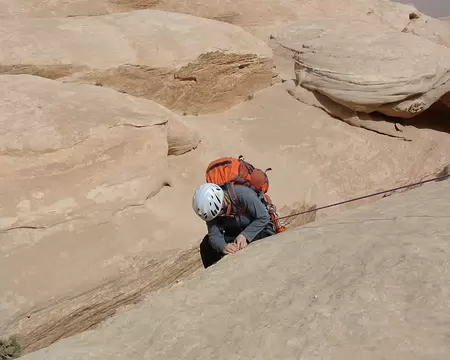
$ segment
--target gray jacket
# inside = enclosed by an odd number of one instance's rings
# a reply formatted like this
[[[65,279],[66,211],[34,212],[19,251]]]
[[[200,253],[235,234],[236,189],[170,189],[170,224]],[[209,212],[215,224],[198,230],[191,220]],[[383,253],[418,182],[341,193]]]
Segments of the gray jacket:
[[[245,214],[234,217],[224,216],[220,216],[208,222],[207,223],[209,241],[212,247],[217,251],[222,253],[227,243],[233,242],[238,235],[242,234],[250,242],[254,240],[256,236],[264,230],[274,234],[272,221],[266,207],[256,193],[251,189],[245,186],[236,185],[235,189],[237,197],[241,205],[245,206],[246,210]],[[232,211],[236,214],[237,210],[233,205]]]

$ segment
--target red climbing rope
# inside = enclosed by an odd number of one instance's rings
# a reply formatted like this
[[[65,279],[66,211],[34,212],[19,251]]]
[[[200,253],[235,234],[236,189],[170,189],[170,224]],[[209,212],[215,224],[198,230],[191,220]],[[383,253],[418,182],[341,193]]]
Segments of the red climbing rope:
[[[277,218],[278,220],[282,220],[290,218],[295,217],[317,211],[341,205],[360,200],[376,196],[383,194],[400,190],[416,186],[435,181],[441,181],[449,178],[450,174],[443,176],[407,185],[375,193],[344,201],[309,210]]]

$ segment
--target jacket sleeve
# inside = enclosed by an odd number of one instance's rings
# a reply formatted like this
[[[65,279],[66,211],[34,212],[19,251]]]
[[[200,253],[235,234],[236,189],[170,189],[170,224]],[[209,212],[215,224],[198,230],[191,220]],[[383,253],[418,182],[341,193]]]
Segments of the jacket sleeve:
[[[208,239],[210,244],[213,249],[221,253],[223,253],[224,247],[225,249],[226,243],[225,238],[223,234],[220,230],[220,228],[216,219],[214,219],[208,222],[207,221],[208,235]]]
[[[253,191],[249,189],[249,191],[242,192],[240,195],[240,201],[245,205],[250,216],[254,219],[241,233],[249,242],[253,241],[256,236],[270,223],[271,219],[269,214],[265,206]]]

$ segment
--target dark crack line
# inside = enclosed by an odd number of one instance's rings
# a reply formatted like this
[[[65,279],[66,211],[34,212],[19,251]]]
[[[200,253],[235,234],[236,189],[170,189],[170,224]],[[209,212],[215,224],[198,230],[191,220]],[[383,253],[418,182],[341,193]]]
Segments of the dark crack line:
[[[54,150],[32,151],[19,151],[15,153],[14,151],[4,151],[1,155],[14,157],[37,156],[44,156],[49,154],[53,154],[58,152],[70,149],[75,147],[88,140],[93,135],[89,135],[66,147],[60,148]],[[123,127],[146,128],[150,128],[156,126],[160,126],[168,124],[168,120],[163,122],[149,125],[138,125],[130,123],[119,123],[112,125],[108,127],[109,129],[117,127]]]
[[[16,226],[18,227],[14,227],[10,228],[0,231],[0,233],[7,233],[11,231],[18,230],[40,230],[47,229],[47,227],[41,226]]]
[[[112,216],[114,216],[121,212],[122,212],[131,208],[140,207],[145,205],[148,200],[160,193],[160,192],[162,188],[161,189],[155,192],[150,194],[145,198],[143,202],[135,204],[126,205],[126,206],[112,213]]]
[[[86,219],[86,217],[80,217],[76,218],[60,222],[46,226],[19,226],[6,229],[0,231],[0,234],[5,234],[13,231],[22,230],[46,230],[60,225],[65,224],[76,221],[80,221]],[[88,226],[98,226],[107,224],[111,222],[110,220],[106,220],[98,223],[95,223]]]
[[[168,124],[168,120],[163,122],[149,125],[139,125],[131,123],[118,123],[109,127],[109,129],[117,127],[124,127],[143,128],[149,128],[157,126],[160,126]]]

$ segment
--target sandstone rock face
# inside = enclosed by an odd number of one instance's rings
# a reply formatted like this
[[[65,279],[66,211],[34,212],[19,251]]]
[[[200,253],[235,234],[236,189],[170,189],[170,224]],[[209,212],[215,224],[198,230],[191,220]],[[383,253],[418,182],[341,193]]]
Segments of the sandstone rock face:
[[[228,108],[244,100],[254,92],[272,84],[272,52],[268,46],[240,28],[232,25],[187,15],[157,11],[138,11],[97,17],[6,20],[1,22],[0,46],[10,50],[2,54],[0,61],[0,74],[30,74],[72,82],[88,83],[108,87],[137,96],[148,98],[180,112],[195,113],[214,112]]]
[[[2,230],[7,231],[24,227],[44,228],[81,217],[100,216],[104,212],[110,213],[143,198],[155,195],[167,181],[166,160],[168,149],[165,128],[170,118],[176,116],[156,104],[135,99],[110,90],[93,87],[64,84],[31,76],[0,76],[2,117],[1,151],[2,161],[2,197],[1,206]]]
[[[168,122],[167,136],[168,146],[168,155],[181,155],[190,151],[196,148],[199,144],[201,140],[199,133],[193,130],[186,122],[179,118],[175,117]]]
[[[110,223],[117,216],[123,216],[127,209],[135,207],[151,199],[171,182],[167,154],[183,154],[198,145],[198,134],[191,130],[185,134],[186,124],[182,123],[175,114],[158,104],[103,88],[88,85],[64,84],[55,81],[27,75],[2,75],[0,79],[0,100],[2,111],[0,115],[0,248],[2,255],[0,272],[15,277],[2,279],[1,290],[0,323],[2,327],[18,311],[24,310],[64,287],[64,278],[70,283],[77,272],[75,263],[67,263],[66,257],[76,260],[78,251],[85,256],[87,266],[102,268],[89,260],[90,247],[100,246],[113,247],[114,240],[107,237],[102,245],[103,231],[88,235],[85,228],[117,227]],[[14,266],[26,264],[31,273],[14,272]],[[16,288],[26,290],[18,299],[13,295]],[[36,285],[43,281],[46,285],[39,289],[27,285],[29,281]],[[37,270],[48,278],[40,279],[32,274]],[[84,280],[80,278],[69,286],[77,287]],[[57,249],[62,245],[61,253],[55,254],[52,248]],[[98,254],[105,260],[103,251],[98,248]],[[23,296],[28,293],[34,294],[30,300]],[[52,267],[58,267],[59,271],[51,273]]]
[[[422,15],[418,16],[417,18],[413,18],[409,24],[402,31],[407,33],[411,33],[418,36],[422,37],[439,44],[450,48],[450,25],[446,22],[439,19],[436,19]]]
[[[390,24],[395,24],[401,28],[408,24],[408,14],[412,11],[417,11],[413,6],[401,4],[387,0],[323,0],[319,1],[311,0],[305,0],[301,2],[290,0],[273,1],[269,0],[259,1],[247,0],[237,3],[230,0],[221,1],[213,0],[186,0],[182,1],[170,0],[92,0],[87,2],[83,0],[51,0],[44,2],[37,0],[0,0],[0,14],[9,17],[14,16],[47,17],[91,15],[98,15],[123,11],[150,9],[184,13],[250,27],[277,24],[307,16],[327,16],[332,13],[334,17],[359,18],[369,16]]]
[[[393,31],[383,25],[377,25],[356,21],[343,22],[321,18],[311,20],[309,24],[300,23],[286,27],[272,37],[280,44],[294,53],[297,90],[290,85],[288,91],[298,99],[312,105],[312,100],[332,115],[350,123],[358,123],[365,127],[376,129],[365,120],[376,121],[387,119],[366,114],[377,113],[396,118],[412,118],[428,109],[450,91],[450,49],[422,37],[406,33]],[[396,131],[392,126],[392,130],[380,131],[389,134]],[[309,96],[305,90],[313,92]]]
[[[382,0],[284,0],[280,1],[144,0],[0,0],[0,80],[0,274],[6,274],[0,280],[0,336],[16,334],[25,354],[95,326],[112,316],[118,308],[139,302],[151,292],[174,283],[201,267],[197,247],[205,233],[205,225],[192,212],[191,199],[194,189],[203,182],[206,165],[214,158],[241,155],[260,168],[272,167],[270,193],[282,215],[343,200],[433,177],[450,159],[448,112],[450,92],[444,93],[448,67],[448,27],[418,12],[415,8]],[[314,263],[330,254],[342,257],[350,251],[347,243],[343,250],[306,248],[300,262]],[[183,357],[186,353],[164,352],[170,347],[162,341],[163,350],[148,345],[137,357]],[[317,213],[317,220],[382,197],[378,197]],[[272,55],[284,84],[272,84]],[[407,101],[419,105],[423,102],[430,110],[411,113]],[[298,226],[316,218],[315,214],[309,218],[296,218],[290,225]],[[146,344],[139,330],[130,343]],[[239,255],[233,267],[246,262],[245,255]],[[339,273],[333,280],[346,281],[346,273]],[[338,294],[346,290],[323,283]],[[254,348],[240,357],[254,357]],[[392,121],[393,111],[404,117]],[[91,356],[109,357],[95,350]],[[371,253],[374,247],[370,245],[362,253]],[[111,357],[121,355],[112,347]],[[279,276],[278,283],[292,282]],[[181,118],[170,110],[188,115]],[[354,126],[332,119],[329,114]],[[290,354],[275,353],[282,359]]]
[[[345,359],[353,358],[376,359],[445,359],[450,350],[448,340],[450,331],[447,325],[450,320],[448,258],[450,254],[450,224],[448,216],[450,181],[426,185],[426,186],[302,228],[250,246],[240,253],[225,259],[209,270],[171,288],[152,295],[140,305],[123,311],[96,329],[59,342],[44,350],[25,356],[23,360],[130,359],[203,359],[229,359],[230,348],[237,359],[254,358],[294,359],[299,357]]]
[[[357,23],[350,25],[344,24],[337,31],[325,29],[318,38],[296,45],[296,71],[299,84],[308,89],[318,91],[356,111],[369,112],[377,111],[390,116],[408,118],[424,111],[450,91],[450,49],[439,46],[423,38],[402,33],[395,33],[382,28],[366,31],[362,30],[365,24]]]
[[[271,34],[288,23],[294,23],[298,21],[307,21],[312,17],[323,17],[331,19],[339,19],[344,22],[350,19],[359,20],[376,24],[383,24],[396,31],[406,31],[416,34],[445,45],[449,45],[449,27],[444,25],[442,21],[431,18],[421,13],[413,6],[385,0],[320,0],[305,0],[300,2],[295,0],[271,1],[258,1],[256,5],[253,0],[238,1],[192,0],[179,1],[175,0],[99,0],[86,2],[85,0],[55,0],[44,2],[30,1],[20,2],[9,0],[0,0],[0,6],[4,7],[0,13],[19,16],[66,16],[95,15],[125,11],[152,9],[190,14],[195,16],[222,21],[238,25],[258,37],[267,42]],[[274,61],[282,79],[291,78],[292,66],[292,60],[290,54],[285,54],[280,49],[272,46],[274,53]],[[135,77],[144,76],[140,74]]]
[[[450,160],[450,148],[447,144],[449,137],[446,133],[430,129],[419,129],[413,126],[404,126],[404,133],[414,141],[408,142],[350,126],[330,117],[326,113],[304,103],[296,101],[285,92],[283,83],[258,92],[252,100],[239,105],[221,114],[185,117],[186,121],[203,136],[199,147],[187,157],[181,157],[176,160],[199,175],[201,181],[206,166],[212,158],[232,155],[237,156],[241,154],[247,159],[263,169],[270,167],[274,169],[268,173],[271,181],[269,192],[275,202],[281,209],[284,205],[291,206],[296,200],[318,206],[393,187],[400,184],[406,184],[413,179],[427,178],[438,171]]]
[[[143,198],[101,218],[97,215],[78,221],[70,221],[45,229],[18,229],[2,234],[0,272],[17,275],[2,278],[0,293],[4,294],[0,302],[4,310],[0,330],[1,334],[17,334],[25,352],[36,350],[57,340],[90,328],[113,314],[118,307],[138,301],[150,292],[187,274],[198,266],[197,246],[205,234],[205,224],[196,217],[191,208],[191,199],[194,189],[204,181],[204,172],[207,165],[214,157],[244,155],[247,160],[262,168],[272,167],[269,193],[282,214],[286,215],[294,209],[315,205],[319,206],[390,188],[432,176],[450,161],[450,151],[447,134],[432,130],[407,129],[414,142],[405,142],[353,127],[329,117],[325,112],[297,101],[287,93],[282,84],[257,92],[253,99],[220,114],[183,117],[183,123],[200,135],[202,140],[196,149],[180,156],[169,156],[166,178],[171,186],[166,186],[155,196],[147,200]],[[340,212],[343,208],[336,208],[316,214],[319,219]],[[125,102],[121,97],[113,97],[113,103]],[[88,87],[98,91],[111,91],[95,87]],[[364,202],[356,202],[348,206],[359,206]],[[55,88],[60,92],[64,84]],[[185,253],[192,245],[195,249]],[[69,85],[84,88],[86,85]],[[138,104],[144,99],[135,99]]]
[[[39,0],[19,0],[15,1],[5,0],[0,0],[0,17],[10,18],[13,17],[62,17],[71,16],[88,15],[92,16],[106,14],[113,12],[115,9],[110,5],[108,1],[98,0],[73,0],[49,0],[44,2]]]
[[[420,14],[415,7],[386,0],[305,0],[300,2],[295,0],[288,0],[274,1],[270,0],[260,1],[248,0],[237,2],[229,0],[220,1],[214,0],[96,0],[92,1],[78,0],[51,0],[44,2],[36,0],[0,0],[0,16],[10,17],[14,16],[23,17],[60,17],[103,14],[147,9],[151,9],[188,14],[204,18],[213,19],[238,25],[261,37],[266,40],[269,34],[268,29],[310,17],[325,17],[345,19],[360,19],[368,21],[380,22],[400,31],[410,24],[410,14]]]

